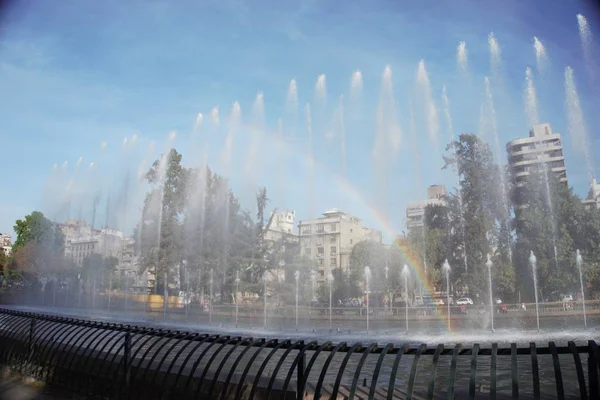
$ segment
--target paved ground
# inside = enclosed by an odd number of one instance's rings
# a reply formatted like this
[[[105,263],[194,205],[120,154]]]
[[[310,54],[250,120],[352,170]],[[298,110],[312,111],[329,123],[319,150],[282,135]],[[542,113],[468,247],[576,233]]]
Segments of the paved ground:
[[[58,394],[53,392],[51,393],[40,384],[36,382],[28,383],[19,378],[12,376],[7,376],[4,374],[0,378],[0,400],[53,400],[72,399],[73,397]]]

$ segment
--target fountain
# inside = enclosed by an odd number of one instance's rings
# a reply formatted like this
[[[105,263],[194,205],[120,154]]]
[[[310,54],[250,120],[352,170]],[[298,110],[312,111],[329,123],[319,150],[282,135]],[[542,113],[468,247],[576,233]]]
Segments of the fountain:
[[[442,269],[445,275],[446,281],[447,306],[447,317],[448,329],[450,329],[450,284],[449,282],[450,278],[449,274],[451,269],[447,259],[446,259],[443,264]]]
[[[236,286],[235,301],[235,326],[237,329],[238,325],[238,321],[239,307],[238,303],[239,303],[238,299],[239,295],[239,284],[240,282],[239,271],[236,271],[236,275],[235,282]]]
[[[491,257],[488,253],[487,258],[486,266],[488,270],[488,275],[489,295],[490,309],[491,329],[492,334],[494,331],[494,303],[493,299],[492,280],[492,270],[493,262],[491,261]]]
[[[182,320],[185,312],[185,321],[199,323],[207,328],[207,323],[212,326],[213,308],[217,301],[217,314],[215,314],[215,325],[218,326],[221,321],[220,310],[224,310],[226,306],[221,306],[221,302],[228,303],[226,298],[220,298],[220,288],[224,289],[222,293],[228,293],[235,289],[235,304],[231,304],[229,310],[236,309],[234,322],[236,327],[245,325],[246,320],[259,328],[262,322],[265,330],[281,325],[285,329],[285,321],[277,309],[279,305],[279,297],[282,292],[277,280],[279,275],[274,275],[278,258],[273,259],[275,263],[267,266],[265,261],[272,262],[267,256],[256,262],[256,249],[261,245],[243,238],[243,245],[248,247],[248,250],[236,251],[236,241],[247,232],[255,231],[255,217],[250,214],[246,221],[249,224],[244,229],[235,230],[238,215],[234,215],[239,204],[239,209],[246,211],[250,209],[247,196],[240,195],[240,184],[246,188],[264,184],[269,189],[271,200],[267,208],[274,209],[276,207],[298,207],[298,218],[314,219],[316,207],[323,202],[322,198],[328,195],[330,188],[323,187],[321,180],[331,178],[335,190],[339,189],[341,196],[346,196],[347,204],[335,197],[330,201],[343,204],[348,212],[364,219],[366,226],[373,225],[383,231],[384,241],[389,240],[390,235],[398,235],[400,228],[393,223],[386,227],[382,221],[391,221],[397,211],[391,206],[393,200],[401,206],[404,198],[393,199],[396,189],[392,183],[392,168],[401,167],[399,171],[407,171],[403,162],[410,163],[400,156],[402,139],[408,140],[411,167],[414,167],[415,187],[425,184],[421,181],[422,166],[418,158],[419,152],[423,152],[425,143],[434,145],[446,144],[441,142],[455,141],[459,132],[453,130],[452,110],[461,111],[472,107],[474,104],[466,104],[465,100],[460,97],[453,98],[452,107],[447,95],[460,93],[453,76],[443,82],[431,72],[438,70],[438,66],[426,68],[426,61],[421,60],[415,67],[416,77],[411,74],[408,88],[401,88],[406,85],[405,77],[396,77],[396,82],[392,79],[392,67],[386,66],[381,77],[381,88],[363,86],[369,82],[367,74],[364,81],[362,72],[356,70],[349,79],[344,79],[345,89],[349,89],[343,96],[335,91],[340,80],[336,78],[340,75],[328,71],[330,78],[328,83],[324,74],[317,78],[317,85],[311,80],[308,96],[298,96],[307,93],[303,88],[304,75],[300,74],[289,82],[287,101],[283,92],[281,102],[275,106],[284,109],[280,115],[273,115],[264,108],[278,101],[271,102],[270,94],[257,92],[252,113],[244,115],[242,120],[240,103],[233,103],[230,117],[219,118],[219,108],[215,107],[211,113],[205,113],[205,118],[195,110],[192,115],[196,119],[193,127],[193,139],[203,143],[193,142],[197,151],[204,145],[205,155],[201,157],[199,152],[185,151],[183,166],[194,170],[193,190],[185,193],[183,210],[180,214],[184,220],[181,221],[184,248],[181,252],[175,249],[173,256],[180,260],[190,259],[190,269],[184,260],[182,275],[176,273],[176,266],[168,266],[165,250],[171,229],[167,224],[170,208],[163,203],[172,201],[170,165],[173,164],[168,151],[175,136],[171,135],[161,156],[156,157],[145,154],[138,176],[142,182],[134,190],[133,182],[130,188],[126,178],[132,174],[128,165],[118,166],[123,175],[117,175],[117,180],[102,182],[102,187],[90,186],[85,188],[89,203],[84,203],[83,219],[92,207],[92,225],[101,225],[98,221],[105,221],[105,201],[106,203],[106,226],[117,223],[119,226],[114,227],[125,230],[122,226],[136,208],[132,205],[135,191],[139,200],[149,186],[144,180],[145,173],[153,165],[153,172],[156,175],[151,184],[153,191],[149,194],[148,208],[157,215],[146,217],[155,219],[151,221],[144,217],[138,219],[139,222],[135,255],[139,255],[138,265],[148,264],[148,269],[159,265],[158,270],[149,270],[155,273],[155,281],[165,280],[163,310],[160,310],[160,289],[153,292],[159,303],[154,305],[160,321],[160,311],[163,311],[163,320],[173,322],[176,314],[173,303],[169,303],[168,291],[177,284],[180,291],[185,289],[185,310],[179,308],[178,316]],[[484,274],[487,273],[488,292],[483,294],[477,303],[484,302],[487,295],[489,298],[490,323],[480,327],[488,336],[490,331],[494,333],[494,337],[502,335],[503,328],[512,327],[521,322],[525,326],[534,327],[533,313],[526,312],[498,316],[499,309],[493,296],[501,294],[492,274],[500,273],[500,260],[510,260],[510,248],[514,241],[503,241],[493,253],[486,248],[478,249],[479,243],[466,241],[467,208],[482,206],[460,192],[461,176],[437,175],[427,170],[427,180],[439,179],[440,183],[452,184],[458,188],[455,193],[450,193],[452,200],[447,203],[452,212],[452,245],[456,246],[456,254],[450,256],[452,250],[445,244],[444,255],[439,261],[443,261],[442,271],[439,271],[439,263],[433,268],[436,257],[421,251],[415,251],[417,257],[422,257],[423,271],[420,270],[416,262],[411,272],[409,265],[398,264],[391,258],[380,264],[366,259],[358,264],[359,271],[352,271],[346,279],[346,269],[340,269],[339,282],[334,282],[334,268],[346,268],[346,261],[340,255],[342,244],[339,242],[329,241],[329,236],[343,232],[339,227],[335,232],[326,223],[323,230],[325,243],[316,245],[311,226],[310,236],[305,237],[303,232],[299,232],[297,248],[307,250],[309,246],[311,251],[307,252],[312,261],[322,260],[316,256],[315,247],[325,247],[320,269],[302,272],[302,282],[300,282],[300,271],[291,270],[294,273],[294,300],[291,300],[292,285],[290,280],[288,310],[291,311],[291,301],[294,301],[295,330],[299,331],[299,316],[302,312],[306,323],[309,319],[312,326],[324,331],[329,324],[330,332],[333,332],[333,284],[339,285],[347,279],[353,286],[361,283],[364,278],[364,298],[366,304],[361,304],[361,309],[366,310],[366,321],[360,313],[358,318],[346,318],[340,315],[336,290],[336,325],[339,320],[354,330],[356,326],[362,331],[361,325],[366,322],[366,332],[372,335],[381,333],[378,328],[383,326],[383,330],[399,329],[389,327],[402,323],[396,320],[400,310],[393,308],[402,290],[405,302],[405,328],[407,333],[410,329],[414,335],[418,326],[428,333],[429,321],[435,319],[435,315],[421,318],[417,310],[419,290],[428,290],[426,278],[417,275],[423,272],[427,275],[435,274],[442,290],[446,290],[446,307],[441,306],[439,320],[431,322],[432,325],[446,322],[453,331],[467,330],[476,324],[473,321],[478,316],[457,314],[457,307],[452,307],[452,292],[456,296],[462,292],[465,282],[470,282],[470,275],[485,279]],[[499,209],[510,210],[510,199],[508,199],[506,180],[506,152],[501,144],[505,135],[501,126],[506,116],[506,100],[502,91],[510,86],[502,81],[500,47],[493,33],[488,38],[492,76],[476,83],[484,96],[475,100],[482,106],[486,132],[486,139],[490,145],[492,157],[490,163],[495,163],[499,171],[494,170],[494,181],[498,182],[498,191],[495,191],[489,197],[494,221],[504,221],[511,218],[510,211],[500,217]],[[563,135],[563,140],[574,139],[578,151],[592,151],[593,147],[585,144],[590,142],[583,124],[584,96],[580,100],[575,84],[576,81],[573,68],[567,67],[564,71],[566,118],[568,123],[568,135]],[[102,275],[93,272],[84,278],[77,287],[85,286],[85,292],[79,291],[79,305],[101,308],[103,312],[123,312],[123,305],[117,304],[117,294],[111,294],[116,281],[102,282]],[[551,69],[544,45],[551,49],[551,43],[542,43],[537,37],[533,38],[538,70],[534,65],[525,71],[525,107],[519,102],[519,107],[524,109],[530,124],[537,123],[546,103],[541,101],[539,104],[533,80],[538,78],[544,67]],[[483,75],[476,64],[470,64],[466,42],[456,42],[456,58],[450,60],[454,78],[462,75],[463,81],[474,81],[474,75]],[[68,187],[66,199],[51,212],[61,218],[69,212],[68,207],[72,216],[81,205],[75,202],[80,200],[74,188],[79,189],[84,178],[82,170],[76,176],[78,179]],[[46,271],[46,279],[53,283],[52,295],[47,289],[44,291],[44,303],[49,308],[62,306],[60,290],[66,278],[59,274],[52,279],[53,272]],[[546,295],[541,267],[539,289],[535,256],[531,253],[530,263],[514,267],[527,269],[531,263],[532,273],[534,274],[537,326],[540,330],[539,313],[545,318],[546,314],[543,303],[541,308],[538,305],[538,296]],[[143,285],[143,278],[130,283],[128,279],[125,280],[125,313],[134,314],[139,296],[127,298],[128,290],[138,290]],[[356,168],[350,160],[363,159],[371,155],[364,154],[373,148],[377,157],[369,162],[371,165],[358,178],[352,175]],[[213,178],[207,178],[209,159],[217,174],[230,175],[224,179],[222,192],[210,192]],[[259,305],[239,308],[240,282],[242,291],[254,291],[257,301],[263,300],[263,307]],[[550,189],[554,188],[550,169],[545,172],[545,177],[540,176],[540,188],[544,198],[543,179],[545,179],[548,201],[552,210],[552,200],[557,204],[558,196],[550,199]],[[363,129],[362,124],[376,124],[376,138],[373,142],[359,133]],[[576,259],[582,293],[585,290],[582,255],[578,250]],[[291,178],[291,174],[283,175],[292,164],[294,168],[290,170],[302,180],[297,185],[276,177],[278,173],[284,178]],[[188,295],[194,293],[195,298],[202,298],[202,304],[208,307],[202,314],[195,305],[190,305]],[[335,140],[328,149],[323,139],[331,122]],[[553,242],[557,243],[560,228],[557,209],[556,222],[552,219]],[[68,171],[63,171],[63,182],[53,182],[52,186],[60,186],[62,191],[69,180]],[[374,301],[383,299],[389,307],[379,314]],[[240,203],[230,209],[230,203],[225,201],[231,192]],[[286,199],[305,198],[306,204],[284,204]],[[65,293],[64,304],[73,307],[76,300],[74,291],[69,299]],[[410,137],[402,137],[401,116],[406,115],[405,125]],[[588,255],[588,248],[574,239],[573,250],[578,246],[584,254]],[[312,310],[318,295],[322,302],[321,310]],[[116,194],[113,186],[120,186],[122,178],[125,178],[125,190],[118,189]],[[449,147],[447,151],[456,155],[461,148],[458,146]],[[374,315],[378,315],[375,321],[371,321],[370,304],[374,305]],[[335,248],[337,264],[328,263]],[[583,304],[584,326],[587,328],[587,315],[584,301]],[[269,127],[267,121],[279,121],[278,130],[274,126]],[[548,257],[544,256],[544,267],[547,260],[552,263],[551,251],[548,252]],[[68,281],[68,289],[75,290],[75,281]],[[324,306],[329,295],[329,308],[326,316]],[[287,142],[293,134],[297,134],[291,146]],[[416,241],[424,238],[430,241],[431,237],[423,235],[420,239],[414,235]],[[591,153],[585,156],[585,162],[589,165]],[[262,274],[264,268],[274,268],[271,272]],[[247,276],[252,276],[247,285],[242,280]],[[348,291],[348,297],[362,295]],[[595,320],[590,312],[590,328]],[[462,126],[464,117],[454,123]],[[54,180],[56,181],[60,164],[56,168]],[[506,294],[505,304],[511,301],[509,294]],[[287,324],[287,331],[293,331],[292,324]],[[305,120],[298,123],[299,112]],[[481,254],[477,262],[472,254]],[[374,265],[372,277],[370,268],[364,265]],[[214,279],[218,279],[215,297]],[[551,327],[555,324],[545,321],[545,326]],[[487,260],[481,256],[490,251]],[[409,89],[408,98],[398,93],[406,93]],[[515,231],[507,227],[508,235]],[[214,132],[209,132],[212,121]],[[563,318],[572,318],[573,312]],[[511,325],[505,321],[518,321]],[[438,101],[439,89],[441,89],[441,98]],[[453,260],[452,270],[448,260]],[[521,271],[510,276],[520,276]],[[120,205],[124,196],[125,206]],[[521,93],[518,93],[516,99],[521,99]],[[385,284],[379,280],[385,276]],[[377,278],[373,287],[371,280]],[[475,291],[483,288],[468,288]],[[271,317],[268,316],[268,309],[271,309]],[[556,261],[557,246],[554,247]],[[146,233],[146,226],[152,223]],[[447,311],[446,317],[443,317],[443,311]],[[129,216],[120,215],[125,211]],[[153,164],[153,158],[157,158],[157,162]],[[540,251],[532,248],[540,256]],[[291,322],[291,314],[286,321]],[[548,208],[544,203],[543,206],[547,212]],[[579,65],[573,61],[574,68]],[[262,296],[259,291],[264,287]],[[561,81],[559,90],[563,90]],[[375,96],[374,102],[369,96]],[[453,154],[444,154],[452,158]],[[239,318],[242,318],[242,324],[239,324]],[[419,137],[418,132],[425,132]],[[140,141],[147,138],[140,136]],[[401,265],[400,271],[395,268]],[[207,150],[210,142],[210,152]],[[260,311],[263,311],[262,321]],[[298,193],[291,193],[298,189]]]
[[[576,252],[576,262],[579,274],[580,282],[580,287],[582,299],[583,314],[584,324],[584,328],[587,329],[587,320],[586,309],[584,289],[584,285],[582,269],[583,260],[579,249],[577,249]]]
[[[369,305],[370,291],[370,287],[371,271],[369,266],[365,266],[364,269],[365,284],[366,292],[366,327],[367,335],[369,332],[369,315],[370,309]]]
[[[334,279],[334,277],[331,272],[328,273],[327,279],[329,287],[329,327],[330,333],[332,330],[332,286]]]
[[[402,274],[404,278],[404,287],[405,291],[404,295],[405,299],[405,316],[406,332],[408,333],[409,329],[408,312],[408,279],[410,275],[410,270],[407,264],[404,264],[402,272]]]
[[[537,268],[537,260],[532,250],[531,252],[530,250],[529,263],[532,269],[533,280],[534,286],[534,295],[535,299],[536,313],[537,331],[540,332],[539,317],[538,292]]]
[[[299,292],[299,283],[300,273],[297,269],[294,274],[295,280],[295,320],[296,330],[298,330],[298,312]]]

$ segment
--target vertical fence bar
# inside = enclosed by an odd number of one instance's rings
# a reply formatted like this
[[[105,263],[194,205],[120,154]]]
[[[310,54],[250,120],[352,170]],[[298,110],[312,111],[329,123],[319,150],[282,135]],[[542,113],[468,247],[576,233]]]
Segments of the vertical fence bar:
[[[123,363],[124,377],[124,381],[126,397],[127,397],[129,391],[130,381],[130,367],[131,345],[131,335],[129,331],[125,332],[124,341]]]
[[[518,371],[517,356],[517,348],[516,343],[511,343],[511,368],[512,390],[512,399],[519,399]]]
[[[497,357],[498,343],[492,343],[491,354],[490,387],[490,400],[496,400],[497,382]]]
[[[479,353],[479,344],[474,342],[472,349],[470,369],[469,393],[469,399],[475,399],[476,387],[477,358]]]
[[[27,361],[24,366],[25,370],[29,369],[29,368],[33,361],[34,349],[35,344],[36,324],[36,319],[32,318],[30,322],[29,336],[28,343],[29,346],[28,351]]]
[[[588,379],[590,394],[590,398],[600,398],[598,383],[598,361],[596,352],[597,348],[596,343],[591,339],[588,343]]]
[[[305,370],[306,358],[305,353],[301,353],[298,359],[297,370],[297,400],[300,400],[304,398],[302,383],[304,382],[304,374]]]
[[[533,387],[534,395],[534,399],[540,399],[540,383],[539,368],[537,356],[537,352],[535,342],[530,342],[530,348],[532,368]]]
[[[554,342],[550,340],[549,347],[551,352],[553,363],[554,370],[555,374],[555,378],[557,394],[557,400],[564,400],[564,392],[562,376],[557,348]]]

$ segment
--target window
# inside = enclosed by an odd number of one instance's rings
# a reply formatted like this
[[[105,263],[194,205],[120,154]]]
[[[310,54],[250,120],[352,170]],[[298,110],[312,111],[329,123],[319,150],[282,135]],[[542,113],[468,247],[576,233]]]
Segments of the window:
[[[324,254],[324,247],[318,247],[317,249],[317,253],[319,256],[323,256]]]
[[[304,247],[310,247],[311,243],[310,239],[305,240],[303,241]]]
[[[318,224],[317,227],[317,233],[324,233],[325,229],[324,228],[324,224]]]
[[[332,223],[331,225],[330,223],[330,229],[332,232],[336,232],[337,230],[337,225],[336,223]]]
[[[353,242],[353,239],[350,239],[350,243],[352,246]]]
[[[330,249],[330,255],[332,256],[336,256],[337,252],[337,250],[336,246],[331,246]]]
[[[311,225],[304,225],[306,226],[302,226],[302,234],[310,234],[311,232]]]
[[[319,259],[317,260],[317,264],[319,267],[323,267],[324,261],[323,259]]]
[[[332,267],[336,267],[337,265],[337,257],[336,259],[335,257],[330,259],[330,266]]]
[[[332,235],[331,237],[330,235],[329,242],[332,243],[336,243],[336,236]]]

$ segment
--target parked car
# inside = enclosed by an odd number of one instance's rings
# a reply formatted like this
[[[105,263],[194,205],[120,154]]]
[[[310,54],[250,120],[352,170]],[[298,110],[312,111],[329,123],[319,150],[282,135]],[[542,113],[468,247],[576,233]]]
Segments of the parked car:
[[[459,305],[472,305],[474,304],[472,299],[471,298],[463,297],[465,298],[460,298],[458,299],[456,304]]]
[[[435,298],[437,299],[433,299],[432,304],[437,306],[439,305],[443,305],[445,304],[443,299],[439,298]]]
[[[573,296],[570,294],[566,295],[564,295],[562,299],[563,302],[569,302],[573,301]]]

